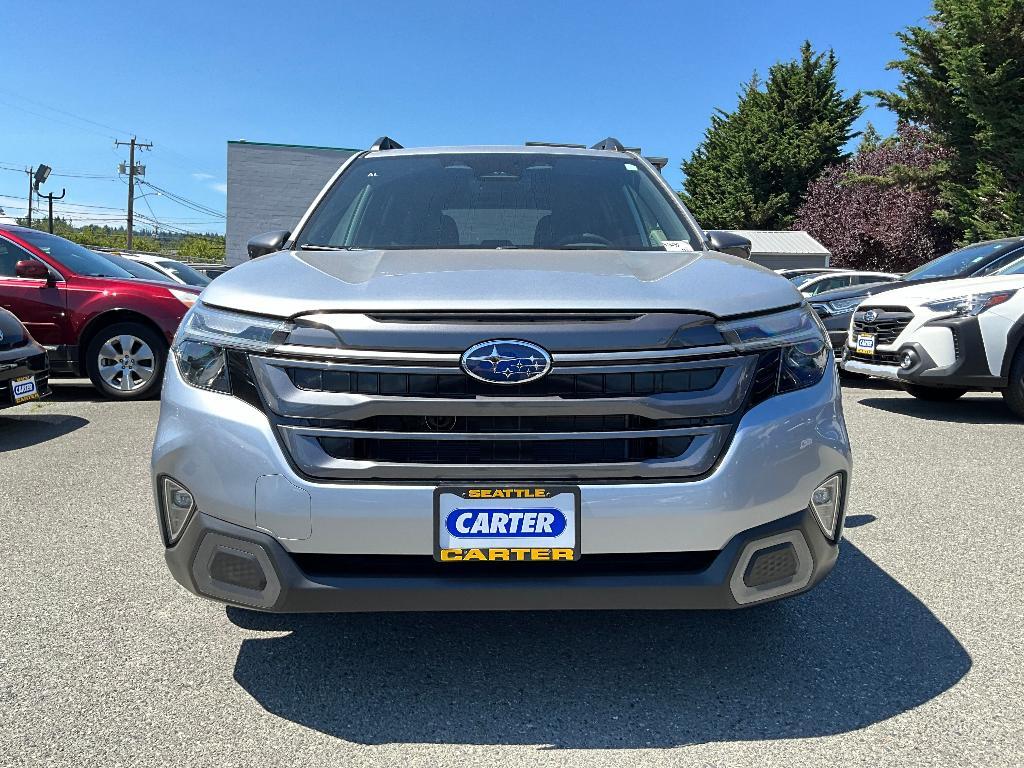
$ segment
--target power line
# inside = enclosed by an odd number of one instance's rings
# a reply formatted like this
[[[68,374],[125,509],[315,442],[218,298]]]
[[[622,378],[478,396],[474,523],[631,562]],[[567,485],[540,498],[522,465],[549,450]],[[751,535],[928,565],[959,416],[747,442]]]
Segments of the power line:
[[[83,122],[121,134],[126,135],[130,132],[81,116],[66,110],[50,106],[41,102],[28,98],[4,89],[0,89],[0,93],[3,93],[10,97],[26,102],[40,108],[61,114]]]
[[[158,192],[169,199],[197,212],[203,213],[221,218],[226,218],[225,214],[214,209],[157,186],[147,181],[141,181],[140,183]]]

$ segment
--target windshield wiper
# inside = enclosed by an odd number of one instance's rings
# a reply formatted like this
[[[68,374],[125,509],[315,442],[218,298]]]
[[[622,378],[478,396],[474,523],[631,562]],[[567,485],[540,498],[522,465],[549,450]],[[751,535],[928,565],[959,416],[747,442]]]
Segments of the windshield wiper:
[[[353,250],[349,247],[327,245],[323,244],[317,244],[307,243],[299,246],[299,250],[324,251],[342,251]]]

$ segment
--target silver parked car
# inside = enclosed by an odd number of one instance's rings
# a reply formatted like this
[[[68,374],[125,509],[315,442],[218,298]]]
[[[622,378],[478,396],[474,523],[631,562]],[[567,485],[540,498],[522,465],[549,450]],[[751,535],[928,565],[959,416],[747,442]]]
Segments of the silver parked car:
[[[832,353],[819,321],[789,281],[742,258],[750,243],[726,232],[703,232],[649,162],[610,139],[592,149],[558,146],[408,149],[384,138],[340,168],[291,233],[274,232],[249,242],[252,260],[212,282],[179,328],[165,382],[151,466],[168,565],[176,580],[196,594],[244,607],[272,611],[479,610],[586,608],[737,608],[799,593],[822,580],[836,562],[852,462]]]

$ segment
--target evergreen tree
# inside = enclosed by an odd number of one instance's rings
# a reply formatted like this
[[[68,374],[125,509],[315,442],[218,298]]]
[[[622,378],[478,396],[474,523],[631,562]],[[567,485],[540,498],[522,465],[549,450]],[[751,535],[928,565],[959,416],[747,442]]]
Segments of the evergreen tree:
[[[901,119],[926,125],[939,144],[950,151],[947,161],[936,169],[941,171],[939,220],[954,228],[963,243],[1024,233],[1024,20],[1024,0],[936,0],[930,27],[914,26],[899,34],[905,58],[888,65],[903,74],[898,92],[877,92],[882,104],[894,110]]]
[[[756,73],[741,92],[736,110],[731,113],[717,110],[701,144],[681,167],[685,175],[683,199],[702,225],[708,228],[788,229],[809,183],[825,169],[848,158],[843,148],[856,134],[851,127],[863,111],[858,93],[847,98],[835,80],[838,62],[832,51],[815,54],[809,42],[802,44],[800,59],[776,64],[771,67],[763,87]]]

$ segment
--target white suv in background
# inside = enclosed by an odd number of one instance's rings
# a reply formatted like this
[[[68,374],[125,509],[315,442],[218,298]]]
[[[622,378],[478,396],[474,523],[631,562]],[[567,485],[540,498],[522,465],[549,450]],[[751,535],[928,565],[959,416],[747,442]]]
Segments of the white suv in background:
[[[903,383],[910,394],[925,400],[953,401],[970,390],[1000,390],[1013,413],[1024,418],[1024,258],[992,276],[929,283],[890,290],[865,300],[854,314],[842,366],[846,371],[880,377]]]

